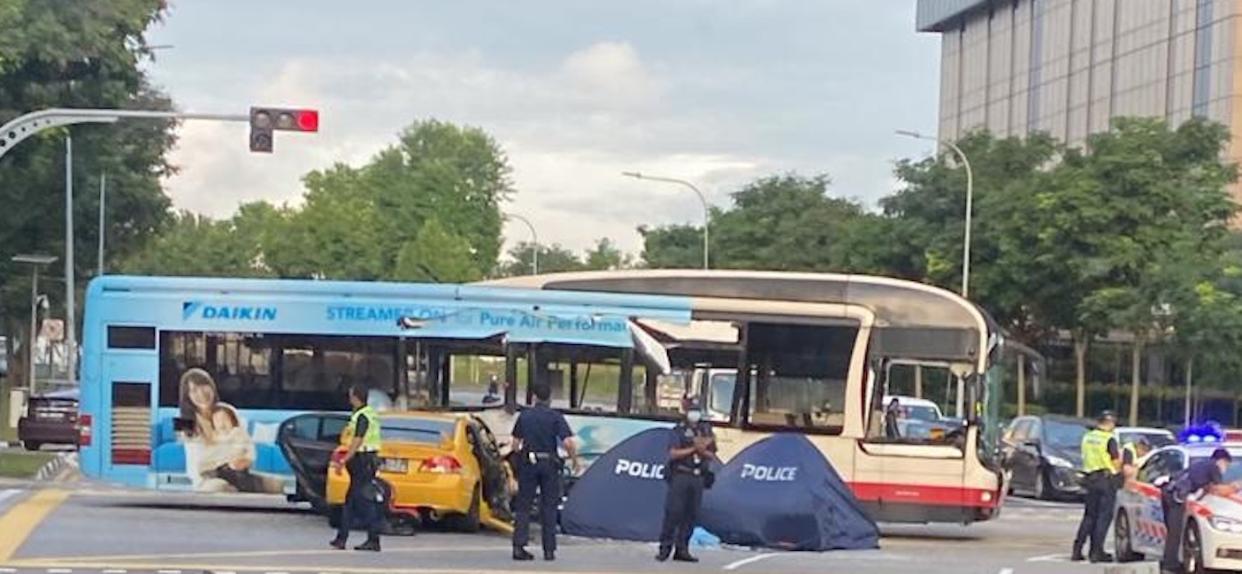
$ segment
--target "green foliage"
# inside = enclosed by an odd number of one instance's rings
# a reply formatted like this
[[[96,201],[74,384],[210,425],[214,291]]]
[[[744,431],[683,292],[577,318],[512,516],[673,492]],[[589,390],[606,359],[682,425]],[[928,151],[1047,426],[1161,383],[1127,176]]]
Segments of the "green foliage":
[[[643,238],[644,248],[641,257],[647,267],[659,269],[698,268],[702,267],[703,251],[702,228],[690,225],[671,225],[656,227],[639,226],[637,230]]]
[[[417,236],[403,247],[399,254],[394,279],[405,281],[464,283],[480,280],[482,276],[472,259],[471,246],[466,239],[450,232],[436,219],[430,219],[422,225]]]
[[[0,124],[25,113],[53,107],[171,109],[172,102],[150,86],[138,62],[148,54],[142,33],[163,14],[164,2],[157,0],[119,0],[85,3],[62,0],[6,0],[0,7]],[[107,243],[109,258],[117,260],[128,256],[170,219],[169,200],[161,190],[160,179],[174,170],[164,159],[174,140],[169,122],[130,121],[109,125],[85,125],[71,128],[74,146],[76,276],[80,280],[77,288],[94,273],[97,238],[97,176],[105,171],[109,179]],[[46,131],[19,144],[0,161],[0,202],[6,207],[0,214],[0,311],[9,334],[21,334],[28,307],[28,269],[9,262],[14,254],[36,252],[64,256],[64,135],[69,129]],[[63,299],[63,289],[47,289],[55,306]],[[54,277],[59,276],[60,263],[48,272]]]
[[[231,219],[218,222],[183,215],[171,229],[124,265],[131,272],[172,275],[217,275],[362,280],[472,281],[482,278],[495,267],[500,243],[500,204],[512,191],[506,157],[492,139],[480,130],[434,121],[415,122],[402,133],[399,143],[380,152],[370,163],[357,168],[342,164],[309,173],[305,178],[304,205],[278,208],[264,202],[243,205]]]

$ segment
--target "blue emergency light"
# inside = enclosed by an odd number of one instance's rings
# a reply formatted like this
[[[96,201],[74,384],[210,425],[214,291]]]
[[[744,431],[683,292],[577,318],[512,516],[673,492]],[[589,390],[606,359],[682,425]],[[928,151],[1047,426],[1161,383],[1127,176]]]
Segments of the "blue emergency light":
[[[1219,443],[1224,440],[1225,434],[1220,425],[1214,422],[1209,422],[1201,424],[1190,425],[1180,431],[1178,437],[1180,443],[1187,444],[1208,444]]]

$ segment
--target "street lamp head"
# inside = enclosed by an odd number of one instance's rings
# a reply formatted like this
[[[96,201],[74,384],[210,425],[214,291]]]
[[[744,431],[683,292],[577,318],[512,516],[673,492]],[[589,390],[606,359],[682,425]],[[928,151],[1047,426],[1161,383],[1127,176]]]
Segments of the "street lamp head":
[[[897,130],[894,132],[898,135],[919,139],[927,139],[927,137],[916,131],[906,130]]]
[[[48,265],[58,260],[57,256],[46,255],[42,254],[19,254],[11,258],[11,262],[38,265]]]
[[[629,171],[623,171],[621,175],[638,179],[642,179],[643,175],[639,172]]]

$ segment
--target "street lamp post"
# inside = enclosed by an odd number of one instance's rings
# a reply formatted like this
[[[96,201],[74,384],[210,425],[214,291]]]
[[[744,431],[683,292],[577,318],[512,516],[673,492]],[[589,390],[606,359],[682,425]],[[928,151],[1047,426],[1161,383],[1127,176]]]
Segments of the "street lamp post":
[[[526,218],[520,215],[514,214],[506,214],[504,218],[518,221],[524,224],[531,233],[533,245],[532,254],[532,274],[537,276],[539,272],[538,265],[538,261],[540,246],[537,231],[531,222]]]
[[[56,256],[33,254],[23,254],[12,257],[12,261],[17,263],[30,264],[32,268],[31,305],[30,328],[28,339],[26,343],[28,360],[27,369],[28,392],[34,396],[35,386],[34,364],[35,360],[35,343],[37,328],[37,314],[39,305],[38,282],[39,270],[41,266],[49,265],[57,260]]]
[[[966,155],[955,143],[941,138],[924,135],[918,132],[905,130],[897,130],[896,134],[908,137],[935,142],[952,150],[962,163],[966,173],[965,230],[964,232],[961,295],[966,299],[969,295],[969,286],[970,264],[973,200],[973,172],[969,161]]]
[[[703,270],[709,269],[709,241],[710,207],[703,193],[694,185],[688,181],[674,178],[647,175],[637,172],[622,172],[622,175],[633,178],[681,185],[688,188],[696,194],[702,205],[704,213],[703,242]]]

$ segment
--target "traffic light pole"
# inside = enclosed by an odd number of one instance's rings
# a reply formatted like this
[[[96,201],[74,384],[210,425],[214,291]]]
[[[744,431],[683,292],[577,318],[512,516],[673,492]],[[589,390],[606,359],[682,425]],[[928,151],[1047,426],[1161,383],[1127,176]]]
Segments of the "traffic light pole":
[[[251,121],[248,114],[212,114],[170,111],[126,110],[112,109],[84,109],[54,108],[26,114],[0,126],[0,158],[23,140],[43,130],[61,126],[86,123],[114,123],[123,119],[154,119],[195,120],[245,123]]]

